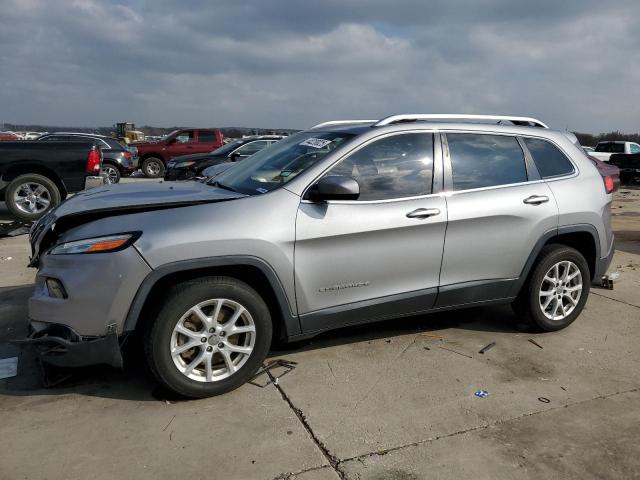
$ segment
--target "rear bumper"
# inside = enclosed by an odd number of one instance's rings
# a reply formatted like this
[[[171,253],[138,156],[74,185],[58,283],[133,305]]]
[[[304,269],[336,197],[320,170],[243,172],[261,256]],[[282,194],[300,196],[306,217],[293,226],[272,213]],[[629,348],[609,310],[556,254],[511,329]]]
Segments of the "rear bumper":
[[[611,242],[609,251],[605,257],[596,260],[595,271],[593,279],[594,282],[599,283],[601,279],[606,273],[612,261],[615,251],[615,236]]]
[[[103,185],[105,182],[105,177],[101,176],[86,176],[85,179],[84,189],[94,188],[95,187]]]
[[[68,327],[61,325],[44,325],[37,322],[32,322],[32,333],[24,339],[11,342],[22,347],[33,348],[41,361],[59,367],[79,367],[103,364],[121,368],[123,363],[119,340],[115,331],[103,337],[83,338]]]

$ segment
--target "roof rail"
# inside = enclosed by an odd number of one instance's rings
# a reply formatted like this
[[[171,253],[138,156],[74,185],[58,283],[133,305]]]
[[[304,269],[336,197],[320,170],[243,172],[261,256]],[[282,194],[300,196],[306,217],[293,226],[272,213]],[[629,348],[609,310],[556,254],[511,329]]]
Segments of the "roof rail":
[[[374,123],[378,121],[376,120],[338,120],[336,121],[329,121],[318,124],[312,127],[312,129],[334,125],[348,124],[369,123]]]
[[[550,128],[541,121],[531,117],[488,115],[450,114],[400,114],[386,117],[380,120],[372,126],[376,127],[390,125],[395,123],[416,121],[423,120],[464,120],[489,121],[498,123],[502,121],[508,121],[516,125],[525,126],[531,126],[545,128]]]

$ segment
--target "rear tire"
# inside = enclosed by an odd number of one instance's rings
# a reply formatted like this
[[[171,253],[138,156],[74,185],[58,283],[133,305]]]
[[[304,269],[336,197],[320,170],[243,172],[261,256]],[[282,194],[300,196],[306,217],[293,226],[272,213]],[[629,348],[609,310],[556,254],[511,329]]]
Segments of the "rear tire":
[[[171,288],[156,318],[147,327],[145,333],[145,351],[148,363],[158,381],[167,388],[185,397],[200,398],[223,394],[239,387],[250,379],[265,359],[271,345],[272,325],[269,310],[262,298],[247,284],[230,277],[207,277],[181,283]]]
[[[529,277],[513,305],[515,313],[520,317],[532,323],[537,329],[547,332],[561,330],[571,324],[581,313],[586,303],[589,294],[591,278],[587,262],[582,254],[573,248],[562,245],[548,245],[543,248]]]
[[[107,175],[108,183],[113,184],[119,183],[121,176],[120,169],[119,171],[118,167],[110,163],[103,163],[102,172]]]
[[[42,175],[36,174],[24,174],[18,176],[10,182],[5,191],[5,200],[8,210],[16,217],[21,220],[28,221],[34,221],[44,215],[47,211],[56,206],[61,202],[61,195],[59,190],[55,183],[50,179]]]
[[[142,162],[141,169],[144,175],[149,178],[159,178],[164,176],[165,171],[165,167],[164,163],[160,158],[154,157],[149,157]]]

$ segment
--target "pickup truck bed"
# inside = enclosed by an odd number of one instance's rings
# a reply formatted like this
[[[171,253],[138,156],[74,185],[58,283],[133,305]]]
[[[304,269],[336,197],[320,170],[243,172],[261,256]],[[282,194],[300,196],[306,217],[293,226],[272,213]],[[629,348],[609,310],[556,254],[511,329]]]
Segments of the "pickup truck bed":
[[[99,148],[92,141],[49,142],[27,141],[17,141],[13,142],[0,142],[0,198],[5,201],[10,212],[19,219],[28,221],[35,220],[62,201],[70,193],[74,193],[89,187],[102,184],[104,180],[100,173],[102,155]]]
[[[622,184],[640,184],[640,154],[636,153],[637,154],[615,154],[611,155],[609,163],[618,167],[620,171],[621,180]]]

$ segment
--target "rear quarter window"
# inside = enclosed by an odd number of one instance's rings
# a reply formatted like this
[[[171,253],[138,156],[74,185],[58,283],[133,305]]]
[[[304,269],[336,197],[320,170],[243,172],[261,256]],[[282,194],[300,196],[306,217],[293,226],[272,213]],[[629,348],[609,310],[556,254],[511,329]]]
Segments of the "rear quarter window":
[[[575,171],[572,164],[564,154],[553,144],[545,140],[529,138],[523,138],[524,141],[535,163],[539,173],[542,178],[548,178],[571,174]]]

